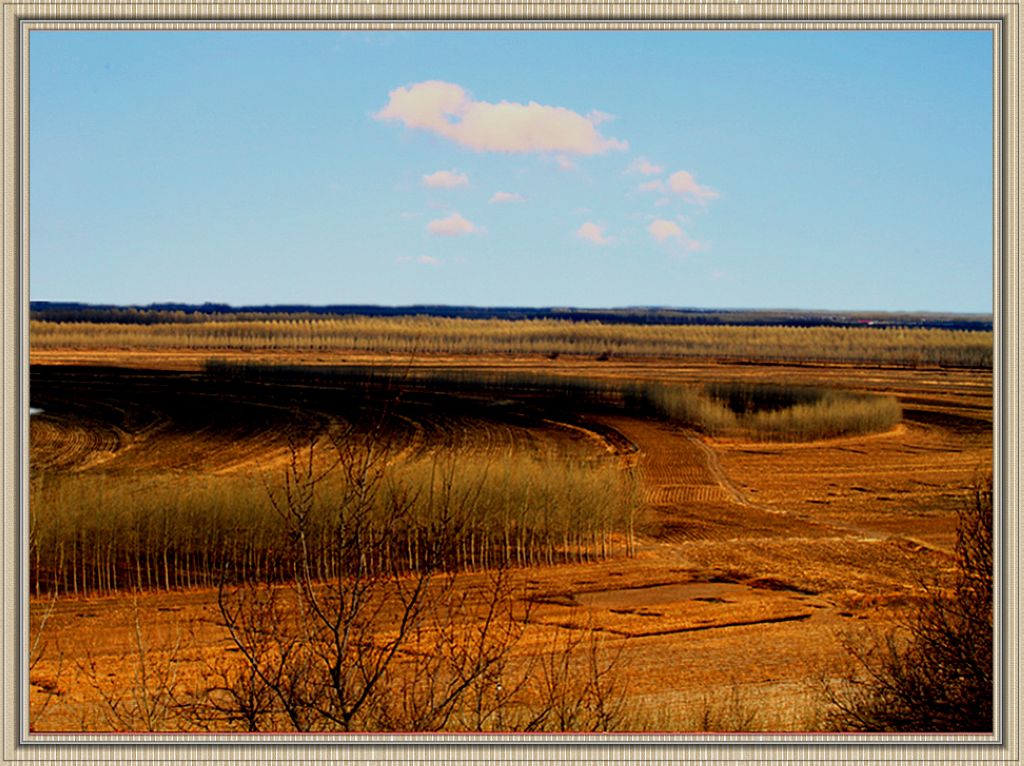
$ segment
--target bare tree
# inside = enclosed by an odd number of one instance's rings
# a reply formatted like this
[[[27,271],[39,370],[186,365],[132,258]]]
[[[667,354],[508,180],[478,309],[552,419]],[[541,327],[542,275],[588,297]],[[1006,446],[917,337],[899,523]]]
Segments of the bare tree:
[[[211,694],[214,709],[255,731],[265,727],[348,731],[371,728],[438,729],[448,725],[460,699],[499,664],[519,635],[506,575],[499,572],[489,579],[482,598],[471,604],[466,593],[456,594],[457,503],[446,487],[410,488],[391,484],[386,469],[392,454],[385,415],[364,428],[350,428],[332,438],[333,459],[322,469],[315,439],[302,449],[294,445],[282,489],[269,495],[286,533],[273,570],[286,573],[283,584],[250,578],[231,586],[226,574],[218,593],[221,617],[246,666]],[[428,514],[417,514],[419,492],[429,491]],[[429,644],[432,650],[415,663],[416,648]]]
[[[525,631],[531,609],[529,602],[519,598],[507,569],[500,568],[475,576],[471,583],[462,578],[457,588],[453,575],[447,575],[445,584],[437,592],[443,599],[433,599],[427,615],[408,644],[400,672],[396,673],[387,694],[381,697],[376,718],[378,728],[390,730],[437,731],[453,728],[464,731],[483,731],[503,728],[503,712],[525,683],[512,672],[512,651]]]
[[[283,485],[269,495],[286,531],[276,561],[266,570],[282,574],[278,579],[257,579],[251,572],[235,582],[226,571],[218,595],[220,614],[242,663],[220,666],[205,698],[192,706],[192,714],[202,728],[219,725],[250,730],[405,731],[541,729],[598,730],[614,728],[619,709],[609,663],[600,658],[593,632],[567,638],[547,655],[524,660],[513,652],[528,626],[532,607],[505,565],[472,574],[462,573],[458,542],[465,538],[465,504],[473,502],[473,490],[456,489],[453,464],[437,465],[434,480],[410,487],[394,481],[386,469],[392,457],[386,420],[376,420],[366,429],[350,428],[332,438],[326,460],[314,440],[292,450]],[[580,651],[586,635],[592,643],[589,651]]]

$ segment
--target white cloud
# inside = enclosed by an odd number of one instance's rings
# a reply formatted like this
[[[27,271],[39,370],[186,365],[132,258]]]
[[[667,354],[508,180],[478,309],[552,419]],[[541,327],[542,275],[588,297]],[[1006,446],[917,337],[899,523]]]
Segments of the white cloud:
[[[390,90],[388,104],[373,115],[377,120],[398,121],[408,128],[428,131],[474,150],[517,153],[542,152],[558,152],[581,155],[591,155],[629,148],[627,142],[602,136],[595,127],[611,117],[595,110],[586,116],[564,107],[542,105],[535,102],[526,104],[504,101],[496,103],[474,100],[467,91],[457,84],[439,81],[426,81]]]
[[[664,169],[663,167],[652,163],[644,157],[637,157],[627,168],[627,172],[636,173],[643,175],[656,175],[662,173]]]
[[[496,204],[505,203],[520,202],[524,201],[524,197],[518,193],[507,192],[503,191],[497,191],[492,196],[488,202]]]
[[[674,222],[662,219],[655,219],[648,227],[649,232],[654,239],[659,242],[663,242],[671,238],[677,238],[681,239],[685,236],[683,230]]]
[[[451,188],[469,185],[469,180],[466,175],[457,171],[440,170],[436,172],[422,177],[422,185],[434,188]]]
[[[426,227],[428,232],[437,236],[456,237],[472,233],[479,230],[473,224],[458,213],[456,212],[446,218],[433,220],[428,223]]]
[[[604,235],[604,227],[592,222],[585,222],[576,230],[576,236],[579,238],[600,246],[611,244],[612,240]]]
[[[668,186],[671,191],[683,196],[693,203],[704,204],[709,200],[719,198],[719,194],[716,190],[699,184],[691,173],[684,171],[678,171],[670,176],[668,180]]]

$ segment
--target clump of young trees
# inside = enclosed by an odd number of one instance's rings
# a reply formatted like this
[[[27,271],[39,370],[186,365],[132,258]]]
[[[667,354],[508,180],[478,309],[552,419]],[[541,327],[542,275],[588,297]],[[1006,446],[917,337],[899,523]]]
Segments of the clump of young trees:
[[[902,409],[896,398],[819,387],[770,384],[716,384],[701,388],[689,388],[660,383],[636,384],[633,396],[646,401],[662,416],[688,424],[714,436],[736,436],[766,441],[803,441],[884,431],[897,425],[902,417]]]
[[[226,573],[237,582],[252,577],[268,582],[289,580],[294,574],[280,542],[288,535],[289,510],[299,499],[310,506],[302,521],[303,544],[309,573],[319,579],[331,578],[344,569],[347,552],[336,547],[330,509],[360,490],[355,478],[330,451],[346,454],[368,434],[355,429],[322,448],[293,444],[290,478],[229,476],[148,476],[137,483],[125,474],[36,475],[32,485],[29,536],[30,590],[34,595],[61,594],[84,596],[148,589],[215,587]],[[468,570],[594,560],[633,553],[635,520],[641,503],[634,477],[612,461],[514,452],[498,458],[488,454],[439,451],[412,461],[392,459],[374,468],[380,472],[361,512],[366,534],[380,536],[383,543],[364,552],[368,569],[384,571],[393,567],[415,572],[430,562],[431,528],[447,517],[445,567]],[[309,481],[316,476],[316,491],[301,497],[296,483],[300,468]],[[376,429],[378,439],[387,440],[386,429]]]
[[[850,647],[857,671],[827,689],[832,707],[829,724],[837,730],[864,732],[933,732],[984,733],[993,731],[994,665],[993,541],[994,533],[992,477],[975,486],[968,501],[960,511],[955,550],[955,574],[951,583],[929,584],[926,599],[898,630],[864,645]]]

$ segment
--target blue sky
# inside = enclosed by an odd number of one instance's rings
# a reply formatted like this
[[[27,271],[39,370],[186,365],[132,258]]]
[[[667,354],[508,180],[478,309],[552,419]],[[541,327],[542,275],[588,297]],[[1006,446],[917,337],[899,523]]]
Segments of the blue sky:
[[[989,312],[992,292],[992,36],[978,32],[34,32],[30,41],[30,298],[136,305],[154,302],[429,304],[608,307],[649,306]]]

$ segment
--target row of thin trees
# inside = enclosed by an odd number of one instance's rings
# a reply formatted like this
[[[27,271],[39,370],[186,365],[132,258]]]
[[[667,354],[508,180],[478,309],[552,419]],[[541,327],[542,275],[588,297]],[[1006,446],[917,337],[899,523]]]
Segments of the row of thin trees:
[[[294,574],[287,544],[288,517],[297,503],[303,506],[302,540],[307,565],[318,580],[332,578],[344,565],[334,541],[333,512],[363,489],[340,468],[324,464],[326,451],[309,446],[292,450],[292,464],[284,474],[245,477],[151,476],[135,487],[128,476],[97,473],[37,476],[31,490],[29,551],[32,593],[92,595],[137,589],[215,587],[224,577],[236,582],[250,577],[269,582],[286,580]],[[518,453],[500,459],[467,453],[382,464],[371,493],[359,499],[367,530],[380,540],[360,553],[369,571],[419,570],[434,541],[437,519],[446,518],[446,566],[465,570],[599,559],[631,552],[638,501],[632,477],[613,464],[552,456],[543,458]]]
[[[235,350],[278,352],[350,352],[416,354],[481,354],[579,355],[607,358],[611,355],[791,362],[797,361],[988,368],[992,367],[993,333],[927,328],[740,326],[607,324],[546,319],[511,320],[426,317],[378,317],[352,316],[315,319],[262,319],[174,322],[147,325],[131,323],[31,321],[30,340],[33,348],[103,348],[224,351]]]

